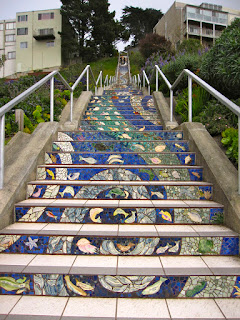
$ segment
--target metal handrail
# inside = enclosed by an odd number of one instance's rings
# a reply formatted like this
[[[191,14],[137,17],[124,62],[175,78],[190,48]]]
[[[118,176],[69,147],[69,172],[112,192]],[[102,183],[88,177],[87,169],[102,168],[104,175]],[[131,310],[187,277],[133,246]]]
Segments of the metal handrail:
[[[100,72],[96,82],[96,86],[97,86],[99,81],[100,81],[100,86],[102,89],[103,83],[102,84],[103,81],[103,73],[101,70]]]
[[[147,76],[145,71],[143,69],[143,86],[145,89],[145,82],[147,82],[148,86],[148,93],[150,96],[150,82]]]
[[[107,74],[104,81],[104,89],[107,83],[107,87],[109,84],[109,78]]]
[[[129,81],[131,85],[131,78],[130,65],[130,61],[128,51],[127,53],[128,67],[128,71]]]
[[[31,94],[41,87],[44,84],[50,80],[50,121],[53,122],[54,118],[54,76],[58,76],[63,84],[69,89],[71,93],[70,108],[70,120],[72,123],[73,113],[73,92],[83,77],[87,72],[87,91],[89,91],[89,69],[93,79],[95,87],[95,93],[97,89],[97,84],[94,78],[94,76],[90,65],[87,65],[72,87],[66,81],[59,72],[58,70],[53,71],[35,84],[16,97],[6,104],[0,108],[0,189],[4,188],[3,187],[4,175],[4,156],[5,134],[5,114],[8,112],[19,103],[27,98]],[[98,79],[101,78],[102,73],[100,72]],[[102,87],[102,81],[101,84]]]
[[[177,86],[185,75],[189,76],[188,77],[188,114],[189,122],[192,122],[192,79],[196,82],[207,91],[214,97],[234,113],[238,116],[238,192],[240,195],[240,107],[234,103],[199,77],[188,69],[184,69],[173,84],[171,85],[169,81],[168,81],[166,77],[156,64],[156,91],[158,91],[158,74],[160,74],[167,85],[170,91],[170,120],[172,123],[173,115],[173,93]]]
[[[142,88],[141,83],[141,78],[139,74],[137,76],[138,79],[137,80],[140,91],[141,90],[141,86]]]

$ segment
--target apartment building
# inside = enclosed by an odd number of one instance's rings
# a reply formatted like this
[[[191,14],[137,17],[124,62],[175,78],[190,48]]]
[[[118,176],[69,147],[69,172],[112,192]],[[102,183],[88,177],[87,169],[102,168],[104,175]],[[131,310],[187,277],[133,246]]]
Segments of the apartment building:
[[[192,5],[179,2],[174,2],[170,8],[154,27],[153,32],[165,37],[167,39],[171,41],[176,48],[183,40],[192,38],[200,40],[202,44],[210,45],[214,44],[216,39],[220,37],[221,33],[236,17],[240,17],[240,10],[229,9],[221,6],[207,3],[203,3],[199,6]]]
[[[6,77],[14,74],[15,73],[22,73],[34,70],[41,70],[51,68],[56,68],[61,66],[62,60],[61,35],[58,33],[62,31],[62,17],[59,9],[53,9],[51,10],[46,10],[26,12],[20,12],[16,13],[16,19],[12,20],[0,21],[0,58],[4,56],[6,60],[4,64],[0,69],[0,77]]]
[[[1,67],[0,65],[0,78],[5,77],[7,76],[15,73],[16,57],[16,21],[14,20],[3,20],[5,21],[0,21],[0,58],[4,60],[5,60],[4,65]]]
[[[58,33],[62,31],[62,18],[60,13],[60,9],[56,9],[52,10],[47,10],[17,13],[16,20],[16,72],[22,72],[57,67],[61,66],[61,35]]]

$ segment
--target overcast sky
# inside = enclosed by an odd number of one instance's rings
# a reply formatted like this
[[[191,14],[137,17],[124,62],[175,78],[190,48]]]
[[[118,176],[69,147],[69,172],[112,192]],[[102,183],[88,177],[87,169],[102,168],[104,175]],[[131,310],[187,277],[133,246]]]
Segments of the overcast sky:
[[[38,10],[51,9],[60,8],[61,4],[61,1],[57,0],[0,0],[0,20],[9,19],[14,19],[16,16],[16,12]],[[121,15],[121,10],[126,6],[130,6],[146,8],[151,8],[160,9],[164,14],[174,1],[172,0],[169,1],[163,0],[109,0],[110,6],[111,11],[116,10],[116,17],[119,19]],[[240,10],[240,0],[206,0],[205,2],[222,5],[226,7]],[[197,0],[190,0],[188,1],[181,1],[189,4],[201,5],[200,4],[205,1]]]

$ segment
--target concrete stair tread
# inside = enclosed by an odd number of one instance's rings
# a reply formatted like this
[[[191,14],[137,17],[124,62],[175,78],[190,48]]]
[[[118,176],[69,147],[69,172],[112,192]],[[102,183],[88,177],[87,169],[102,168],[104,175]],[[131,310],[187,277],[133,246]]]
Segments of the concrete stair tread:
[[[31,223],[17,222],[1,230],[0,234],[15,234],[30,235],[28,234],[37,235],[64,235],[97,236],[126,237],[136,237],[138,236],[146,238],[151,237],[221,237],[223,236],[228,237],[238,237],[238,234],[227,227],[222,225],[187,225],[167,224],[163,225],[149,224],[124,224],[120,225],[114,224],[101,224],[61,223]]]
[[[147,207],[172,208],[172,207],[183,208],[203,208],[201,207],[210,208],[223,208],[222,204],[209,200],[129,200],[114,200],[106,199],[102,200],[96,199],[89,200],[83,199],[46,199],[40,198],[36,199],[27,199],[19,202],[14,205],[26,207],[33,206],[41,206],[45,207],[49,206],[56,207],[64,207],[68,206],[73,207],[102,207],[100,206],[109,207],[127,207],[132,208],[145,207],[147,204]]]
[[[2,253],[0,256],[0,273],[18,272],[27,273],[65,274],[114,275],[139,275],[184,276],[197,276],[201,275],[208,276],[214,275],[219,276],[231,275],[240,276],[240,258],[235,256],[111,256],[89,255],[46,255],[24,254],[12,254]]]
[[[189,319],[202,320],[235,320],[239,319],[240,300],[232,298],[218,299],[161,299],[163,300],[155,299],[107,298],[71,297],[55,297],[33,296],[20,296],[6,295],[1,297],[0,314],[4,316],[9,315],[7,320],[11,320],[15,319],[22,320],[36,320],[40,319],[59,320],[67,320],[80,319],[97,320],[96,315],[98,315],[98,319],[107,320],[183,320]]]

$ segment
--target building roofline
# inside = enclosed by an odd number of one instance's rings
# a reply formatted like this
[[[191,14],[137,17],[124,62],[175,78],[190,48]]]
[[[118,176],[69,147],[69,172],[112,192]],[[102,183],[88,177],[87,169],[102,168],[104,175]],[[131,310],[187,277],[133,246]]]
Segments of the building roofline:
[[[195,5],[190,4],[186,4],[186,6],[190,7],[199,8],[204,9],[202,10],[214,11],[222,13],[229,13],[229,12],[221,10],[211,9]]]
[[[16,16],[17,14],[34,12],[48,11],[55,10],[59,10],[62,8],[51,8],[49,9],[35,10],[26,11],[16,12]]]
[[[4,23],[5,21],[5,23],[12,22],[16,22],[16,21],[15,17],[14,19],[6,19],[0,20],[0,23]]]

